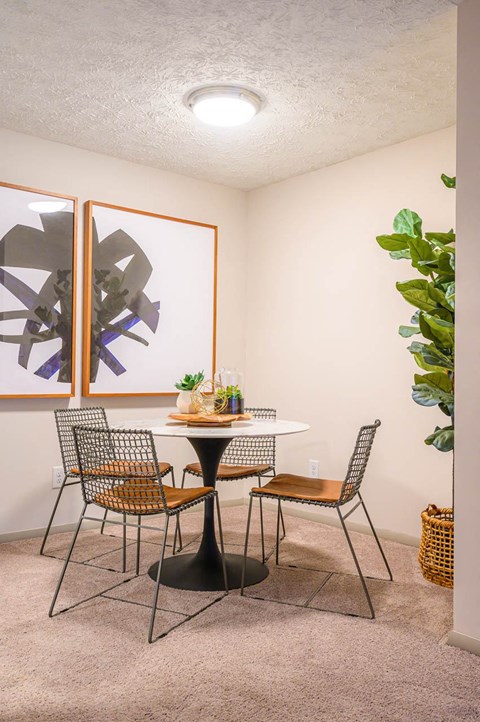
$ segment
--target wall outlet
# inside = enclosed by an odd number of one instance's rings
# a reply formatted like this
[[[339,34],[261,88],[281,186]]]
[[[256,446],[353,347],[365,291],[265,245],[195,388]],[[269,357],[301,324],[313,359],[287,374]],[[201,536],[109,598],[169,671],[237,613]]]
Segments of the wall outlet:
[[[309,473],[309,477],[314,478],[320,478],[320,473],[319,460],[315,459],[309,459],[308,465]]]
[[[52,468],[52,488],[57,489],[61,487],[64,479],[64,470],[62,466],[56,466]]]

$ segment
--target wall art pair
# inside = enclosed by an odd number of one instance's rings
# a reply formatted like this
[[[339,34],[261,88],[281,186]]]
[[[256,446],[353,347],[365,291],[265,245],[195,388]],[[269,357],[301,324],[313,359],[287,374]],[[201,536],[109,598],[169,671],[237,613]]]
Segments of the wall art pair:
[[[174,384],[185,373],[201,370],[213,377],[215,357],[217,227],[210,225],[96,202],[88,201],[85,205],[83,312],[82,392],[84,396],[118,396],[163,395],[175,393]],[[75,394],[75,360],[77,225],[78,203],[76,198],[0,182],[0,398],[69,397]]]

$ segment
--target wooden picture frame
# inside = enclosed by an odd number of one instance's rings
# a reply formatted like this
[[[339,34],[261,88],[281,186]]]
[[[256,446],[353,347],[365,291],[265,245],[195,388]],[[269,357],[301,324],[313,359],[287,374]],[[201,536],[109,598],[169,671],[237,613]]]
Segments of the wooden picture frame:
[[[0,398],[67,398],[75,396],[76,255],[77,237],[78,199],[73,196],[4,182],[0,184]]]
[[[215,373],[216,339],[217,261],[218,229],[213,225],[95,201],[88,201],[85,206],[85,219],[82,394],[89,397],[130,396],[167,396],[177,393],[173,384],[186,373],[203,370],[207,377]]]

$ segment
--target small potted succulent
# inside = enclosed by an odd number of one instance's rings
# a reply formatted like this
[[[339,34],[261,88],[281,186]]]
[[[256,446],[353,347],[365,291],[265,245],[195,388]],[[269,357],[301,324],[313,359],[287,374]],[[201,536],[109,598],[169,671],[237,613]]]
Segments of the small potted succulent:
[[[194,406],[192,405],[191,398],[191,392],[197,384],[204,380],[204,371],[192,375],[187,374],[179,381],[174,386],[179,390],[176,405],[180,413],[190,414],[195,412]]]
[[[227,402],[225,407],[222,411],[222,413],[229,414],[244,414],[244,397],[242,391],[238,385],[229,385],[217,391],[217,395],[223,399],[226,399]]]

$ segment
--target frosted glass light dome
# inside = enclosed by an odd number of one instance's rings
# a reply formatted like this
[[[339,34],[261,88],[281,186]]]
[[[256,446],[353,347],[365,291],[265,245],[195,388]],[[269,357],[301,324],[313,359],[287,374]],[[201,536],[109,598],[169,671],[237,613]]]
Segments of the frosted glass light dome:
[[[205,86],[189,93],[185,101],[187,105],[198,119],[207,124],[219,127],[232,127],[241,125],[251,120],[261,108],[262,100],[258,94],[245,88],[234,86]]]

